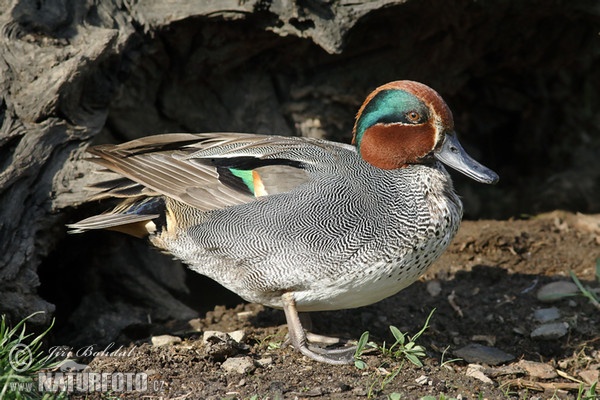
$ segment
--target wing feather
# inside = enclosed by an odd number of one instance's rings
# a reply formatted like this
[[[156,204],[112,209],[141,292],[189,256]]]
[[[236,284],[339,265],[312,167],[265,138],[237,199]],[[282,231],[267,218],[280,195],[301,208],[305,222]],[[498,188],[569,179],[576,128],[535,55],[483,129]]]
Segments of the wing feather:
[[[305,138],[233,133],[207,133],[203,134],[170,134],[150,136],[117,145],[101,145],[90,148],[88,152],[94,156],[90,160],[115,174],[109,179],[94,186],[97,193],[93,198],[148,196],[164,195],[204,211],[241,204],[257,200],[250,190],[243,190],[243,185],[233,185],[225,179],[220,180],[219,168],[236,168],[240,166],[257,171],[268,193],[277,193],[289,190],[311,178],[312,174],[319,173],[323,165],[335,165],[335,160],[344,152],[355,151],[353,146],[330,142],[324,140]]]

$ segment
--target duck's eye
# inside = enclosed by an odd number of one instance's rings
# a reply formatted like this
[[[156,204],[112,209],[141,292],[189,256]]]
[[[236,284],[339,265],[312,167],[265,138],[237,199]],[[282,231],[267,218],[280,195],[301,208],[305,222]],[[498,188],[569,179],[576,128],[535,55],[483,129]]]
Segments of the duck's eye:
[[[421,119],[421,115],[418,112],[414,111],[410,111],[406,113],[406,117],[409,122],[414,123],[419,123]]]

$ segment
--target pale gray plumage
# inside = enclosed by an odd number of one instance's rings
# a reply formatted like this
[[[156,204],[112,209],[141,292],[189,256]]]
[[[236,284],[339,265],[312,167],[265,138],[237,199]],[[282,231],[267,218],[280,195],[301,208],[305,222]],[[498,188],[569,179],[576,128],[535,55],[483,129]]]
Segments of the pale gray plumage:
[[[191,222],[201,219],[202,223],[186,225],[188,232],[173,239],[168,234],[151,239],[157,246],[165,248],[190,265],[193,269],[218,281],[247,300],[281,308],[281,292],[294,291],[298,309],[302,311],[326,310],[356,307],[372,303],[395,293],[414,281],[445,248],[456,231],[462,214],[461,202],[452,190],[449,178],[442,166],[411,166],[403,170],[383,171],[368,165],[354,152],[348,152],[342,163],[346,167],[335,174],[320,173],[319,177],[287,193],[269,196],[255,203],[215,210],[202,216],[185,205],[179,204],[178,215],[192,214]],[[315,204],[314,195],[317,191],[322,201]],[[439,186],[443,188],[443,196],[437,196]],[[373,280],[372,284],[365,284],[364,280]],[[415,261],[422,256],[424,261]],[[391,280],[384,279],[391,274]]]

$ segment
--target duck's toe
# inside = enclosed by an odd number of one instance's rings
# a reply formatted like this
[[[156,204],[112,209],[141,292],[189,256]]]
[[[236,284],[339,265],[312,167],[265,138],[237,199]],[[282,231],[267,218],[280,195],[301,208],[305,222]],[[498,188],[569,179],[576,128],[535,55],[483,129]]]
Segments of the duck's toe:
[[[304,355],[316,361],[332,364],[350,364],[354,362],[354,355],[356,350],[356,346],[347,347],[335,349],[329,349],[313,346],[308,346],[307,336],[303,327],[296,308],[296,304],[292,293],[286,293],[282,295],[283,307],[288,325],[289,337],[295,349],[299,351]],[[310,334],[310,338],[316,342],[335,343],[342,343],[339,339],[332,338],[314,334]]]
[[[355,359],[356,346],[345,347],[343,348],[327,349],[314,346],[305,346],[297,348],[302,354],[314,360],[330,364],[339,365],[350,364],[354,363]]]

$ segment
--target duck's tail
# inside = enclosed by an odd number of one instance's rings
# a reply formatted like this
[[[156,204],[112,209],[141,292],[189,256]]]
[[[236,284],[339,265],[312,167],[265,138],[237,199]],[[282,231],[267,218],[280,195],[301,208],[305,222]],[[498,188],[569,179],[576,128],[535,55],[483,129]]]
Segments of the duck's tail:
[[[104,229],[122,232],[137,237],[142,238],[154,233],[164,225],[165,211],[165,199],[161,196],[153,196],[151,197],[145,197],[129,198],[120,204],[110,212],[90,217],[75,223],[66,225],[70,229],[68,233],[81,233],[90,230]]]

